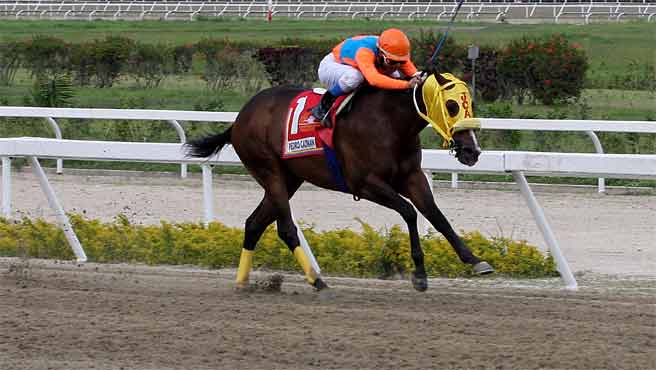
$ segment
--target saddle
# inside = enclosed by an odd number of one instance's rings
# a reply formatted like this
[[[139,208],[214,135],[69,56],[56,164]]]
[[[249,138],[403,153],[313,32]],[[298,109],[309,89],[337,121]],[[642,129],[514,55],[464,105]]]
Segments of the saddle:
[[[320,102],[322,96],[325,91],[324,89],[305,90],[293,98],[289,106],[285,127],[282,150],[282,158],[284,159],[315,155],[320,155],[324,153],[323,146],[333,148],[333,132],[335,125],[331,128],[326,128],[322,126],[319,120],[314,117],[310,111],[315,106]],[[329,111],[331,115],[332,122],[337,123],[337,116],[346,112],[350,109],[350,103],[354,93],[342,96],[336,99]]]

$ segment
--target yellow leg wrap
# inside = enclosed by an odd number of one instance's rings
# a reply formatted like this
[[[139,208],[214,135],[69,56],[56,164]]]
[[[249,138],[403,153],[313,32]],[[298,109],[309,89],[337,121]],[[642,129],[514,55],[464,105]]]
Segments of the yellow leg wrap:
[[[299,246],[295,248],[293,253],[296,259],[301,266],[305,274],[307,280],[310,284],[314,284],[317,278],[317,274],[312,267],[309,259],[302,248]]]
[[[238,286],[245,286],[248,284],[249,276],[252,266],[252,262],[254,251],[249,250],[245,249],[242,249],[241,253],[236,282]]]

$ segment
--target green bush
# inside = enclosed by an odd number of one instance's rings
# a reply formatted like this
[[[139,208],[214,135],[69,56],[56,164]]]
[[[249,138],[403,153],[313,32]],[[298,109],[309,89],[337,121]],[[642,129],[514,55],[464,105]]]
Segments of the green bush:
[[[464,67],[467,62],[467,48],[461,45],[456,44],[455,39],[451,37],[447,37],[439,53],[436,57],[434,63],[431,64],[431,58],[439,42],[442,37],[441,33],[426,32],[421,31],[419,36],[411,40],[413,60],[420,70],[429,70],[434,67],[440,72],[451,72],[455,74],[459,74],[463,72]]]
[[[85,42],[83,43],[71,45],[71,64],[69,68],[70,72],[72,73],[74,82],[80,86],[86,86],[91,85],[92,78],[96,75],[96,53],[95,42]]]
[[[71,79],[68,74],[59,74],[51,76],[41,76],[36,79],[31,91],[31,96],[35,105],[41,107],[71,107],[74,96]]]
[[[45,36],[37,36],[32,39],[25,41],[23,48],[23,66],[28,69],[33,77],[51,77],[58,74],[65,73],[69,68],[71,60],[70,49],[68,44],[62,40],[57,38]]]
[[[194,45],[188,44],[173,47],[172,51],[173,59],[173,74],[179,74],[188,73],[191,69],[193,60],[193,56],[196,50]]]
[[[206,81],[208,89],[212,91],[219,91],[238,86],[240,78],[244,73],[244,65],[251,63],[250,56],[247,52],[229,44],[225,41],[216,39],[203,39],[196,44],[196,51],[204,58],[205,64],[201,78]]]
[[[536,100],[546,105],[550,105],[561,102],[567,99],[579,97],[583,87],[585,75],[588,65],[584,51],[577,45],[569,43],[564,36],[556,34],[544,39],[532,39],[524,38],[513,41],[501,52],[498,62],[498,72],[505,85],[511,92],[510,96],[516,96],[520,104],[527,91]]]
[[[71,215],[71,221],[90,261],[159,264],[190,264],[214,268],[235,267],[238,262],[243,239],[243,230],[226,226],[216,222],[206,226],[191,223],[175,224],[163,222],[159,225],[133,225],[123,216],[118,216],[114,222],[104,223],[94,220],[86,220],[77,215]],[[378,231],[363,223],[363,231],[359,233],[346,229],[317,232],[311,227],[304,228],[304,233],[323,271],[330,274],[366,277],[406,276],[413,269],[408,236],[398,225],[384,232]],[[550,256],[544,256],[534,247],[504,238],[485,238],[478,232],[464,233],[463,238],[473,252],[493,265],[500,274],[510,276],[533,277],[556,276],[554,261]],[[73,255],[61,230],[51,223],[25,218],[17,223],[0,218],[0,255],[7,256],[23,255],[40,258],[71,259]],[[430,276],[454,277],[472,275],[471,268],[461,262],[447,241],[438,235],[429,235],[421,239],[427,271]],[[273,227],[269,227],[258,242],[253,266],[279,270],[299,270],[295,261]]]
[[[292,46],[284,46],[282,47],[267,47],[258,49],[255,56],[257,60],[264,64],[270,82],[272,86],[283,85],[310,86],[318,79],[317,70],[320,60],[331,50],[320,50],[308,47]]]
[[[138,86],[149,88],[154,88],[159,86],[162,81],[173,72],[173,50],[166,45],[162,44],[156,44],[136,43],[127,61],[127,73],[134,78]]]
[[[7,41],[9,42],[0,43],[0,86],[9,86],[13,80],[18,69],[20,68],[22,60],[22,56],[24,53],[24,44],[17,41]]]
[[[505,98],[502,95],[503,90],[499,87],[500,83],[498,76],[497,69],[498,49],[487,46],[481,46],[479,49],[479,56],[475,63],[476,72],[475,81],[475,99],[481,98],[485,101],[494,101],[500,98]],[[467,82],[472,89],[472,69],[471,60],[467,59],[464,64],[463,71],[463,81]]]
[[[91,53],[93,60],[96,87],[102,88],[111,87],[118,78],[128,70],[128,60],[136,45],[134,40],[121,36],[108,36],[102,40],[95,40],[91,45]]]

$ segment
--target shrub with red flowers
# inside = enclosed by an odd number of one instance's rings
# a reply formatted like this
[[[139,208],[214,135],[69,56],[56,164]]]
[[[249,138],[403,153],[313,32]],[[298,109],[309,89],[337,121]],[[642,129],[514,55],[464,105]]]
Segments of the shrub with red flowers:
[[[507,95],[516,96],[521,104],[526,93],[546,105],[551,105],[580,95],[584,83],[585,73],[588,67],[587,59],[584,51],[577,45],[569,42],[563,35],[556,34],[544,39],[533,39],[523,38],[512,42],[499,54],[497,72]]]
[[[471,60],[465,60],[463,71],[462,80],[469,84],[470,88],[475,87],[476,98],[479,97],[486,101],[494,101],[502,96],[502,89],[499,88],[499,82],[497,74],[497,62],[498,50],[490,46],[481,46],[479,49],[479,56],[475,62],[475,67],[476,71],[475,78],[475,84],[473,84],[473,78]]]

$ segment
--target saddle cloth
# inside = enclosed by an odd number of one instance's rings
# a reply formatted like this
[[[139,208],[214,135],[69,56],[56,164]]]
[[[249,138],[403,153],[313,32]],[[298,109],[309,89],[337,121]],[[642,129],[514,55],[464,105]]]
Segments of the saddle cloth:
[[[321,89],[305,90],[295,97],[290,103],[283,133],[282,148],[282,158],[285,159],[324,154],[323,146],[333,147],[332,137],[334,125],[333,128],[326,128],[311,114],[310,110],[319,103],[325,90]],[[332,122],[336,122],[336,116],[350,99],[350,95],[337,98],[330,111]]]

